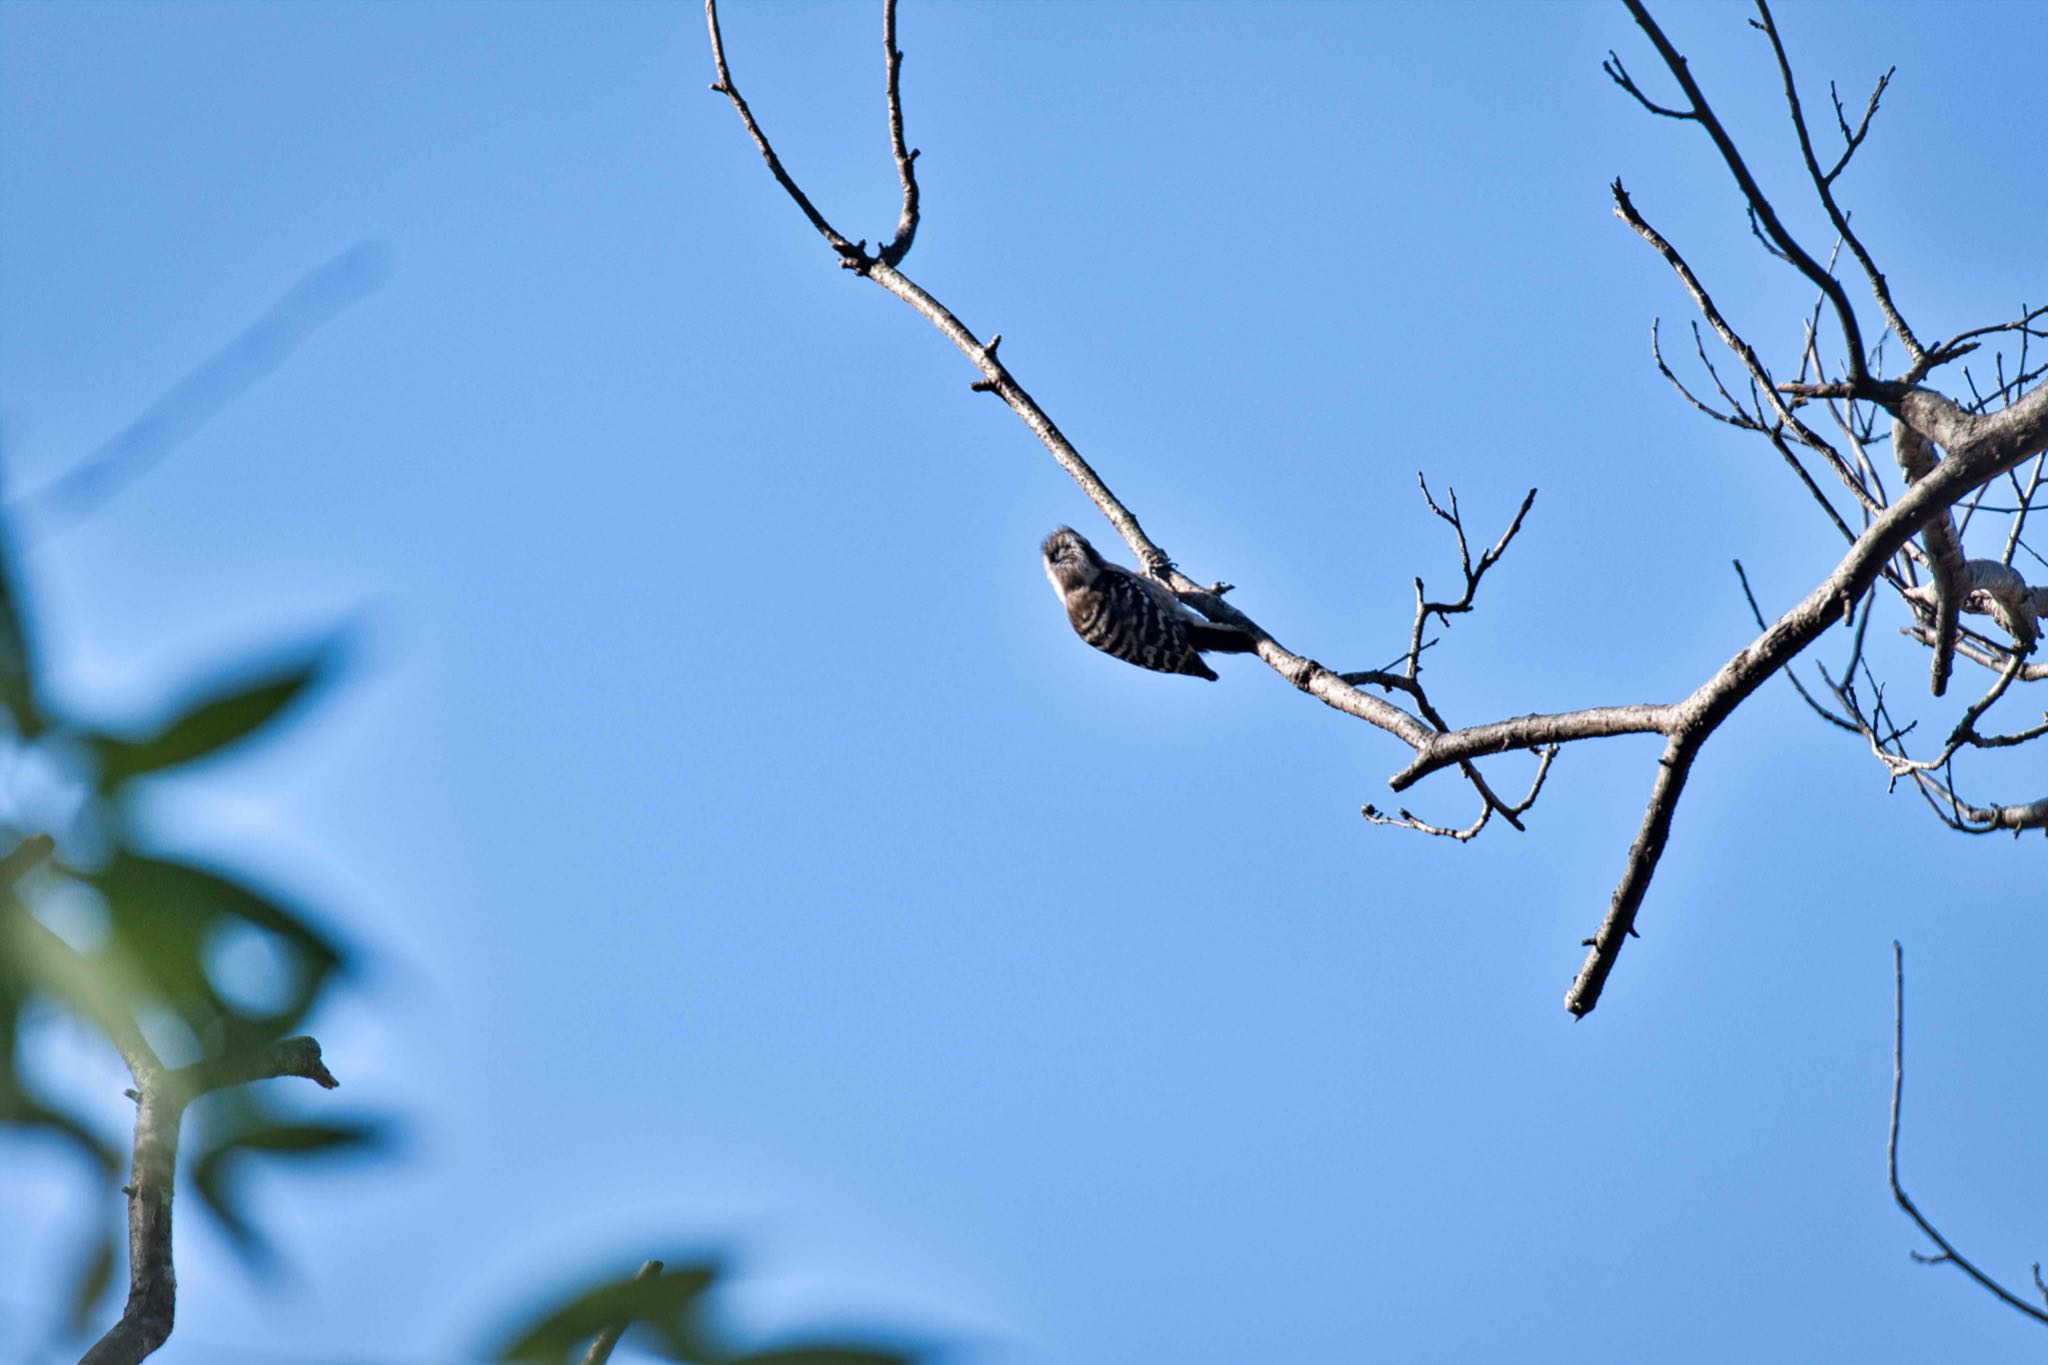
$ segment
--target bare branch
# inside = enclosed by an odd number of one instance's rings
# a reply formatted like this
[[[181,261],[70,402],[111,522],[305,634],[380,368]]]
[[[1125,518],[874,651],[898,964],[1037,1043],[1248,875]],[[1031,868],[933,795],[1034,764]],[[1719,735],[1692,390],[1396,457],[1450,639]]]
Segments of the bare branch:
[[[715,0],[707,0],[706,11],[710,42],[718,79],[709,88],[728,97],[774,178],[841,258],[843,265],[856,266],[865,259],[865,246],[848,240],[828,222],[788,174],[730,75],[723,47]]]
[[[1975,731],[1975,722],[2006,693],[2022,666],[2022,659],[2016,654],[1986,692],[1965,711],[1940,751],[1931,759],[1915,760],[1886,748],[1873,732],[1871,736],[1876,753],[1895,777],[1946,769],[1961,747],[2003,747],[2024,741],[2022,736],[1996,736],[1987,741]]]
[[[1867,378],[1864,368],[1865,348],[1857,318],[1841,286],[1790,234],[1749,170],[1734,143],[1698,87],[1683,56],[1679,54],[1639,0],[1623,0],[1632,17],[1648,37],[1687,98],[1692,118],[1707,132],[1761,226],[1763,236],[1812,283],[1829,297],[1845,342],[1850,383],[1860,386]]]
[[[1778,395],[1790,386],[1776,386],[1752,347],[1733,330],[1682,256],[1637,210],[1619,178],[1611,185],[1615,214],[1649,243],[1670,265],[1705,318],[1732,353],[1737,355],[1772,403],[1779,421],[1792,430],[1801,443],[1821,454],[1845,486],[1862,502],[1867,512],[1876,512],[1877,505],[1833,446],[1799,420]],[[1780,451],[1834,520],[1841,521],[1792,453],[1780,443]],[[1846,538],[1854,538],[1845,525],[1841,525]]]
[[[1924,360],[1905,376],[1905,382],[1918,383],[1933,369],[1978,349],[1978,338],[2008,332],[2018,332],[2024,341],[2031,337],[2048,336],[2048,332],[2036,326],[2048,313],[2048,306],[2027,309],[2023,304],[2020,317],[2010,322],[1967,330],[1933,347]]]
[[[1521,801],[1511,806],[1503,804],[1488,790],[1481,789],[1485,800],[1479,815],[1472,824],[1458,829],[1437,826],[1422,820],[1405,807],[1399,809],[1394,817],[1387,816],[1370,803],[1362,807],[1361,814],[1369,822],[1377,825],[1407,829],[1460,842],[1470,841],[1482,832],[1497,811],[1521,828],[1517,818],[1532,807],[1540,794],[1552,762],[1561,750],[1556,746],[1546,746],[1536,750],[1539,761],[1529,789]],[[1476,769],[1470,769],[1469,774],[1476,782],[1480,781]]]
[[[1389,779],[1390,789],[1402,791],[1429,774],[1462,761],[1488,755],[1588,739],[1634,734],[1667,734],[1677,722],[1677,708],[1668,705],[1638,704],[1590,708],[1573,712],[1527,715],[1428,736],[1417,748],[1415,759]]]
[[[1951,671],[1963,586],[1963,556],[1957,529],[1947,508],[1941,508],[1923,530],[1933,580],[1929,590],[1933,598],[1935,636],[1931,674],[1931,689],[1934,696],[1944,695]],[[1934,470],[1934,452],[1924,436],[1896,418],[1893,424],[1893,451],[1909,483],[1916,483]]]
[[[1610,49],[1608,57],[1602,64],[1602,68],[1617,85],[1633,97],[1647,111],[1656,115],[1684,121],[1697,121],[1698,116],[1695,111],[1679,110],[1660,105],[1651,100],[1635,83],[1617,54]]]
[[[1461,596],[1454,602],[1434,602],[1426,599],[1421,578],[1415,580],[1417,606],[1412,624],[1407,663],[1408,676],[1412,679],[1418,675],[1423,631],[1427,619],[1433,615],[1447,628],[1450,615],[1467,613],[1472,610],[1475,593],[1486,572],[1496,564],[1522,525],[1533,505],[1538,490],[1530,489],[1507,528],[1474,568],[1454,491],[1449,492],[1450,510],[1446,511],[1435,502],[1422,473],[1417,471],[1418,486],[1430,511],[1452,528],[1458,546],[1465,585]]]
[[[995,339],[984,345],[948,308],[895,267],[855,249],[861,273],[905,302],[946,336],[978,369],[983,377],[973,387],[995,394],[1014,410],[1118,532],[1146,570],[1214,621],[1239,628],[1259,639],[1258,656],[1295,686],[1338,710],[1367,721],[1412,743],[1432,733],[1423,721],[1400,708],[1362,692],[1319,663],[1289,651],[1261,627],[1214,592],[1180,573],[1165,552],[1148,537],[1135,517],[1019,383],[997,355]],[[714,88],[728,95],[778,182],[844,257],[851,245],[825,224],[777,161],[733,83],[720,41],[714,0],[707,0],[707,14],[720,81]]]
[[[2009,661],[2011,652],[1964,626],[1957,633],[1956,654],[1993,671],[2003,670]],[[2038,681],[2048,677],[2048,663],[2034,663],[2023,666],[2018,676],[2021,682]],[[1931,647],[1935,639],[1932,630],[1925,626],[1903,627],[1900,633]]]
[[[1696,356],[1709,375],[1718,393],[1734,412],[1732,416],[1721,414],[1697,400],[1677,381],[1663,361],[1657,335],[1659,326],[1653,318],[1653,359],[1663,373],[1696,408],[1739,429],[1763,430],[1761,393],[1753,377],[1749,380],[1753,403],[1747,406],[1730,394],[1711,358],[1707,355],[1698,320],[1693,320],[1690,325]]]
[[[1691,406],[1710,418],[1740,428],[1748,429],[1754,425],[1738,405],[1730,404],[1737,409],[1734,415],[1719,411],[1701,401],[1677,377],[1662,356],[1659,331],[1661,319],[1653,318],[1651,337],[1653,362],[1659,371]],[[1717,374],[1716,385],[1720,387]]]
[[[1694,755],[1714,729],[1769,676],[1788,663],[1869,589],[1884,564],[1918,527],[1968,489],[2048,447],[2048,388],[1990,418],[1975,417],[1922,390],[1915,390],[1900,407],[1910,423],[1925,434],[1946,433],[1951,454],[1872,523],[1826,580],[1685,700],[1667,711],[1662,728],[1671,736],[1645,818],[1589,958],[1567,998],[1567,1008],[1579,1016],[1593,1008],[1634,917],[1668,835],[1670,815]]]
[[[1590,951],[1565,998],[1565,1008],[1576,1018],[1582,1018],[1595,1007],[1627,937],[1635,935],[1634,923],[1669,836],[1672,818],[1691,765],[1705,736],[1682,735],[1673,737],[1663,753],[1642,822],[1606,914],[1594,937],[1585,941]]]
[[[1371,824],[1386,827],[1407,829],[1433,836],[1449,838],[1459,842],[1467,842],[1477,837],[1490,821],[1494,813],[1494,807],[1489,803],[1482,803],[1480,814],[1471,825],[1459,828],[1434,825],[1415,816],[1405,807],[1399,808],[1396,816],[1387,816],[1370,803],[1361,807],[1361,816]]]
[[[897,227],[891,242],[881,249],[878,257],[889,266],[899,265],[911,248],[919,222],[919,193],[914,164],[919,152],[906,148],[900,89],[900,74],[903,56],[896,43],[896,0],[884,0],[883,15],[887,77],[886,96],[892,153],[902,190],[902,206]]]
[[[1913,1252],[1915,1259],[1927,1264],[1952,1264],[1993,1295],[2034,1320],[2048,1326],[2048,1314],[2018,1298],[1981,1271],[1946,1240],[1918,1209],[1901,1185],[1898,1159],[1903,1087],[1903,1023],[1904,995],[1902,946],[1894,941],[1895,986],[1894,1075],[1887,1154],[1890,1187],[1898,1205],[1939,1249],[1939,1254],[1932,1257]]]
[[[1808,691],[1793,668],[1788,665],[1785,670],[1786,677],[1802,700],[1822,719],[1844,730],[1855,732],[1860,727],[1819,704]],[[1738,559],[1733,561],[1746,600],[1759,630],[1767,629],[1767,625],[1748,580],[1742,562]]]
[[[1965,823],[1956,826],[1966,833],[1985,833],[2010,831],[2016,834],[2031,829],[2048,829],[2048,797],[2026,804],[1983,807],[1959,803],[1958,810]]]
[[[2017,571],[1995,560],[1972,559],[1957,565],[1946,586],[1929,585],[1908,590],[1902,595],[1915,606],[1935,615],[1942,607],[1978,615],[1990,615],[2012,640],[2014,649],[2020,656],[2031,653],[2039,637],[2039,615],[2048,605],[2048,590],[2031,588]],[[1937,620],[1935,647],[1940,650],[1945,642],[1952,651],[1955,627],[1952,619],[1945,633]]]
[[[1872,97],[1870,110],[1840,161],[1832,171],[1823,172],[1817,162],[1803,114],[1791,66],[1766,0],[1756,0],[1761,28],[1769,40],[1778,65],[1801,151],[1816,193],[1832,224],[1864,271],[1880,310],[1916,365],[1926,354],[1893,302],[1886,278],[1850,227],[1848,218],[1840,209],[1833,195],[1833,182],[1859,143],[1890,73],[1881,79]]]
[[[1844,149],[1837,161],[1824,178],[1829,185],[1841,174],[1868,133],[1872,121],[1878,110],[1882,95],[1897,69],[1895,65],[1879,76],[1857,127],[1852,131],[1847,124],[1844,109],[1833,82],[1830,82],[1830,94],[1840,131],[1845,143]]]
[[[1412,630],[1404,676],[1385,671],[1341,675],[1287,648],[1224,597],[1221,583],[1206,588],[1179,570],[997,356],[997,337],[983,345],[954,314],[892,264],[858,249],[854,267],[928,319],[980,372],[973,388],[997,395],[1016,412],[1119,533],[1148,573],[1201,615],[1250,635],[1260,659],[1292,685],[1342,712],[1389,732],[1414,750],[1413,758],[1389,780],[1396,792],[1441,769],[1457,766],[1494,812],[1514,821],[1520,809],[1495,797],[1472,762],[1486,755],[1614,735],[1655,732],[1666,739],[1664,761],[1621,881],[1567,1004],[1576,1015],[1592,1010],[1622,941],[1629,933],[1668,835],[1671,815],[1692,759],[1724,718],[1836,622],[1850,619],[1880,576],[1909,586],[1892,562],[1930,520],[2022,461],[2048,450],[2048,389],[2031,390],[1994,414],[1975,412],[1932,390],[1868,378],[1866,352],[1840,283],[1796,246],[1765,200],[1674,50],[1636,0],[1626,1],[1691,101],[1691,112],[1652,109],[1706,126],[1767,235],[1834,306],[1848,342],[1850,374],[1843,380],[1776,386],[1754,353],[1726,323],[1680,256],[1636,213],[1619,183],[1615,185],[1616,212],[1667,258],[1708,320],[1747,368],[1759,404],[1769,403],[1777,422],[1765,431],[1850,543],[1832,571],[1800,601],[1677,703],[1637,704],[1522,716],[1454,729],[1435,711],[1417,677],[1424,641]],[[1870,494],[1872,483],[1792,413],[1781,394],[1869,400],[1948,455],[1887,508]],[[1786,443],[1786,434],[1820,453],[1862,506],[1868,524],[1856,535],[1834,511]],[[706,0],[721,83],[779,180],[809,216],[808,202],[782,172],[732,85],[718,41],[714,0]],[[1522,522],[1520,513],[1497,546],[1473,565],[1456,504],[1447,509],[1429,504],[1457,533],[1468,587],[1462,605]],[[1432,603],[1418,585],[1417,620],[1463,608],[1460,603]],[[1413,712],[1361,690],[1368,685],[1400,692],[1415,704]],[[1640,100],[1643,96],[1616,61],[1608,74]],[[2024,819],[2025,808],[1996,808],[1993,819]],[[1403,812],[1402,820],[1419,829],[1426,824]],[[1854,657],[1860,659],[1865,612]]]
[[[2012,479],[2014,488],[2019,494],[2017,506],[2013,510],[2014,519],[2000,558],[2001,563],[2010,566],[2016,549],[2021,545],[2020,537],[2042,481],[2044,464],[2048,464],[2048,455],[2036,458],[2028,483],[2022,489],[2016,478]]]

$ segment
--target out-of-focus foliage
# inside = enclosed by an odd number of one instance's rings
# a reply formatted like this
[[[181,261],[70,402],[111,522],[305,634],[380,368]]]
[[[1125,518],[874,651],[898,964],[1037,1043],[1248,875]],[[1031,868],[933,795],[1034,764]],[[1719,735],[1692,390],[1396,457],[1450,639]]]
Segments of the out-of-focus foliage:
[[[209,1102],[200,1139],[190,1145],[184,1160],[197,1196],[244,1254],[257,1262],[269,1258],[270,1248],[244,1202],[241,1174],[252,1156],[372,1155],[390,1149],[390,1127],[382,1122],[350,1119],[307,1123],[274,1115],[262,1102],[268,1086],[253,1086],[222,1093]]]
[[[667,1269],[652,1261],[637,1275],[606,1279],[571,1290],[530,1325],[507,1334],[507,1342],[490,1351],[490,1359],[524,1365],[563,1365],[582,1358],[583,1348],[604,1330],[639,1330],[636,1345],[653,1350],[660,1358],[689,1365],[914,1365],[920,1354],[899,1346],[820,1340],[761,1350],[734,1349],[721,1338],[710,1296],[724,1270],[715,1262],[699,1262]]]
[[[38,1008],[56,1005],[113,1040],[138,1028],[168,1066],[236,1066],[296,1031],[351,965],[350,954],[298,906],[247,878],[163,851],[146,840],[135,799],[148,783],[233,754],[283,728],[293,711],[335,673],[345,651],[338,640],[228,664],[188,689],[153,722],[132,728],[102,725],[73,715],[43,686],[23,616],[18,564],[4,526],[0,528],[0,849],[25,848],[36,834],[55,837],[55,855],[0,892],[0,1126],[59,1133],[88,1155],[100,1171],[98,1196],[117,1212],[129,1135],[103,1130],[38,1090],[24,1056]],[[385,1140],[381,1125],[348,1119],[305,1124],[278,1111],[271,1086],[241,1086],[196,1105],[186,1155],[198,1195],[240,1248],[256,1257],[265,1250],[238,1178],[252,1156],[292,1157],[374,1149]],[[120,1218],[111,1215],[80,1268],[72,1316],[83,1326],[115,1278]]]
[[[62,1136],[92,1161],[93,1191],[108,1211],[72,1282],[67,1322],[77,1332],[96,1327],[123,1264],[120,1190],[131,1158],[131,1135],[69,1112],[57,1096],[40,1092],[24,1053],[38,1046],[37,1023],[54,1007],[104,1035],[110,1049],[139,1036],[167,1068],[197,1076],[276,1075],[260,1064],[306,1022],[354,965],[354,955],[293,901],[237,872],[178,855],[150,838],[138,798],[154,783],[224,759],[275,734],[339,672],[347,651],[341,637],[228,661],[180,689],[152,721],[112,725],[79,716],[46,688],[23,609],[23,575],[12,525],[0,513],[0,1146],[26,1130]],[[363,242],[309,273],[273,307],[87,459],[25,500],[40,518],[88,515],[287,357],[312,330],[381,287],[391,268],[387,249]],[[602,1332],[636,1330],[667,1359],[699,1365],[913,1365],[918,1351],[824,1340],[752,1351],[729,1348],[707,1320],[705,1298],[723,1272],[710,1262],[663,1272],[652,1262],[645,1274],[569,1291],[552,1309],[530,1310],[497,1358],[522,1362],[568,1360]],[[292,1087],[263,1083],[194,1086],[205,1093],[184,1116],[178,1171],[235,1247],[258,1266],[271,1256],[242,1177],[255,1159],[377,1154],[392,1145],[388,1123],[344,1116],[305,1120],[277,1104]]]

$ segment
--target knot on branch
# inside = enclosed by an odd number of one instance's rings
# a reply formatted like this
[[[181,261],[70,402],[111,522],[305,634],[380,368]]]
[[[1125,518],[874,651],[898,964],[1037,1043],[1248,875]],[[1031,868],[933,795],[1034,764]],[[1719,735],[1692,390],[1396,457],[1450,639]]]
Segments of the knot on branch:
[[[2048,611],[2048,588],[2031,588],[2020,573],[1997,560],[1973,559],[1964,562],[1955,582],[1957,608],[1964,613],[1991,616],[2001,630],[2012,638],[2020,655],[2032,653],[2040,637],[2040,617]],[[1942,590],[1938,583],[1927,583],[1906,590],[1903,595],[1930,623],[1939,616]]]
[[[1935,634],[1931,674],[1931,691],[1936,696],[1944,695],[1952,670],[1961,598],[1967,593],[1967,571],[1958,530],[1949,509],[1943,507],[1926,525],[1921,535],[1928,553],[1932,574],[1927,605]],[[1900,417],[1891,423],[1895,458],[1909,481],[1917,484],[1932,474],[1938,465],[1933,444],[1923,432]]]
[[[274,1075],[299,1077],[312,1080],[321,1087],[327,1089],[338,1088],[339,1082],[324,1065],[320,1044],[311,1036],[300,1035],[279,1040],[271,1048],[271,1062],[276,1067]]]

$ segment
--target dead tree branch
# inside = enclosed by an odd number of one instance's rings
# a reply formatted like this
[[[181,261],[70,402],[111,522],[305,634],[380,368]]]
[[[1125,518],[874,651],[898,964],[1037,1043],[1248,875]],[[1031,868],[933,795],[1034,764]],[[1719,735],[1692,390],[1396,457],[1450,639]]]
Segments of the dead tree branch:
[[[1864,505],[1865,512],[1876,512],[1877,504],[1834,447],[1805,424],[1789,408],[1753,348],[1729,324],[1683,257],[1637,210],[1619,178],[1611,186],[1615,215],[1643,237],[1669,264],[1706,320],[1730,351],[1740,358],[1763,396],[1769,398],[1781,426],[1791,431],[1799,442],[1818,453],[1850,492]],[[1781,444],[1783,455],[1813,497],[1837,523],[1847,540],[1854,537],[1797,458]]]
[[[1419,673],[1423,631],[1431,615],[1447,628],[1450,616],[1471,612],[1477,589],[1486,572],[1496,564],[1522,526],[1537,496],[1537,490],[1531,488],[1507,528],[1492,547],[1483,553],[1476,568],[1472,561],[1455,490],[1449,490],[1449,511],[1439,506],[1431,494],[1423,474],[1418,470],[1417,483],[1429,510],[1450,527],[1455,535],[1465,584],[1461,596],[1453,602],[1437,602],[1426,600],[1422,578],[1415,579],[1417,606],[1412,625],[1406,675],[1413,681]]]
[[[892,152],[902,190],[902,205],[897,227],[890,243],[880,250],[880,259],[889,266],[899,265],[912,246],[920,219],[920,199],[914,164],[919,152],[906,147],[900,88],[900,77],[903,55],[896,42],[896,0],[886,0],[883,7],[884,43],[886,58],[886,98]]]
[[[1841,240],[1847,245],[1865,273],[1881,313],[1916,365],[1924,359],[1926,353],[1894,304],[1886,277],[1878,268],[1836,201],[1833,185],[1864,138],[1892,72],[1880,77],[1858,130],[1852,135],[1843,124],[1846,147],[1834,167],[1823,173],[1816,159],[1787,53],[1766,0],[1757,0],[1759,19],[1750,22],[1765,33],[1773,49],[1799,145],[1817,197]],[[1837,121],[1842,122],[1837,100]]]
[[[1705,130],[1745,198],[1749,210],[1773,250],[1789,262],[1828,298],[1845,342],[1851,381],[1860,382],[1867,378],[1863,368],[1865,349],[1857,316],[1841,286],[1785,228],[1774,206],[1758,185],[1732,139],[1704,96],[1685,63],[1640,0],[1623,0],[1629,12],[1651,42],[1688,101],[1687,117]]]
[[[1949,510],[1943,507],[1928,523],[1923,534],[1934,580],[1928,588],[1933,598],[1934,630],[1931,689],[1934,696],[1944,695],[1952,667],[1963,585],[1964,563],[1959,534]],[[1933,452],[1924,437],[1904,422],[1893,421],[1893,451],[1910,485],[1927,476],[1936,467]]]
[[[1636,919],[1668,837],[1687,774],[1706,741],[1731,712],[1838,621],[1848,620],[1877,580],[1911,587],[1913,538],[1955,504],[2048,448],[2048,389],[2006,384],[2007,405],[1994,413],[1982,401],[1970,407],[1917,384],[1932,366],[1960,354],[1986,332],[1965,333],[1932,351],[1921,350],[1892,305],[1888,287],[1840,212],[1839,232],[1872,281],[1887,323],[1914,357],[1905,379],[1875,379],[1858,316],[1840,282],[1791,235],[1680,56],[1639,0],[1623,0],[1683,94],[1682,108],[1649,99],[1614,56],[1606,67],[1614,81],[1652,113],[1702,126],[1742,193],[1761,241],[1796,267],[1830,308],[1846,345],[1845,374],[1833,379],[1821,371],[1809,336],[1801,381],[1778,385],[1671,244],[1644,221],[1617,180],[1614,211],[1666,259],[1714,331],[1744,363],[1755,399],[1750,422],[1764,430],[1848,544],[1836,564],[1804,598],[1678,701],[1604,706],[1452,727],[1437,713],[1419,676],[1423,624],[1468,609],[1479,580],[1523,523],[1528,500],[1497,545],[1473,565],[1457,508],[1430,507],[1457,533],[1467,585],[1460,602],[1432,603],[1417,584],[1417,610],[1402,671],[1338,672],[1283,645],[1241,608],[1181,572],[998,357],[999,335],[982,342],[956,315],[900,270],[911,236],[900,228],[892,245],[872,254],[830,226],[784,169],[734,82],[720,36],[716,0],[705,1],[717,81],[773,175],[845,265],[895,295],[940,331],[979,371],[973,389],[994,394],[1018,415],[1130,547],[1145,571],[1206,617],[1251,635],[1259,658],[1289,683],[1340,712],[1374,725],[1410,747],[1413,757],[1389,779],[1396,792],[1439,770],[1456,766],[1487,802],[1476,824],[1459,831],[1366,808],[1366,818],[1460,839],[1474,836],[1496,812],[1515,823],[1539,789],[1557,745],[1625,734],[1656,734],[1666,741],[1639,832],[1566,1004],[1574,1016],[1590,1012]],[[1890,502],[1862,450],[1871,428],[1856,404],[1875,405],[1945,457]],[[1835,180],[1869,129],[1883,81],[1856,129],[1836,106],[1847,147],[1832,169],[1820,171],[1769,11],[1761,10],[1785,79],[1816,192],[1832,207]],[[1472,761],[1520,749],[1542,754],[1529,798],[1511,807],[1491,793]],[[915,191],[903,145],[893,0],[884,0],[891,144],[905,188],[906,220],[914,224]],[[1837,417],[1856,438],[1861,471],[1797,415],[1796,400],[1845,399],[1853,406]],[[1859,532],[1838,514],[1791,448],[1794,443],[1814,452],[1857,501],[1865,523]],[[1362,690],[1370,685],[1403,695],[1413,710]],[[2042,315],[2022,313],[2021,333]]]

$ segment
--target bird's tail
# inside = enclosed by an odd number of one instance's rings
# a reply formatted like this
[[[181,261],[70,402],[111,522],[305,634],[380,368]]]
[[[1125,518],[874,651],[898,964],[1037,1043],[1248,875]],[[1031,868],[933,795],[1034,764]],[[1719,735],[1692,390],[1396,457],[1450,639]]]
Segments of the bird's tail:
[[[1237,627],[1208,623],[1192,623],[1188,628],[1190,641],[1197,650],[1207,652],[1245,653],[1256,652],[1255,638]]]

